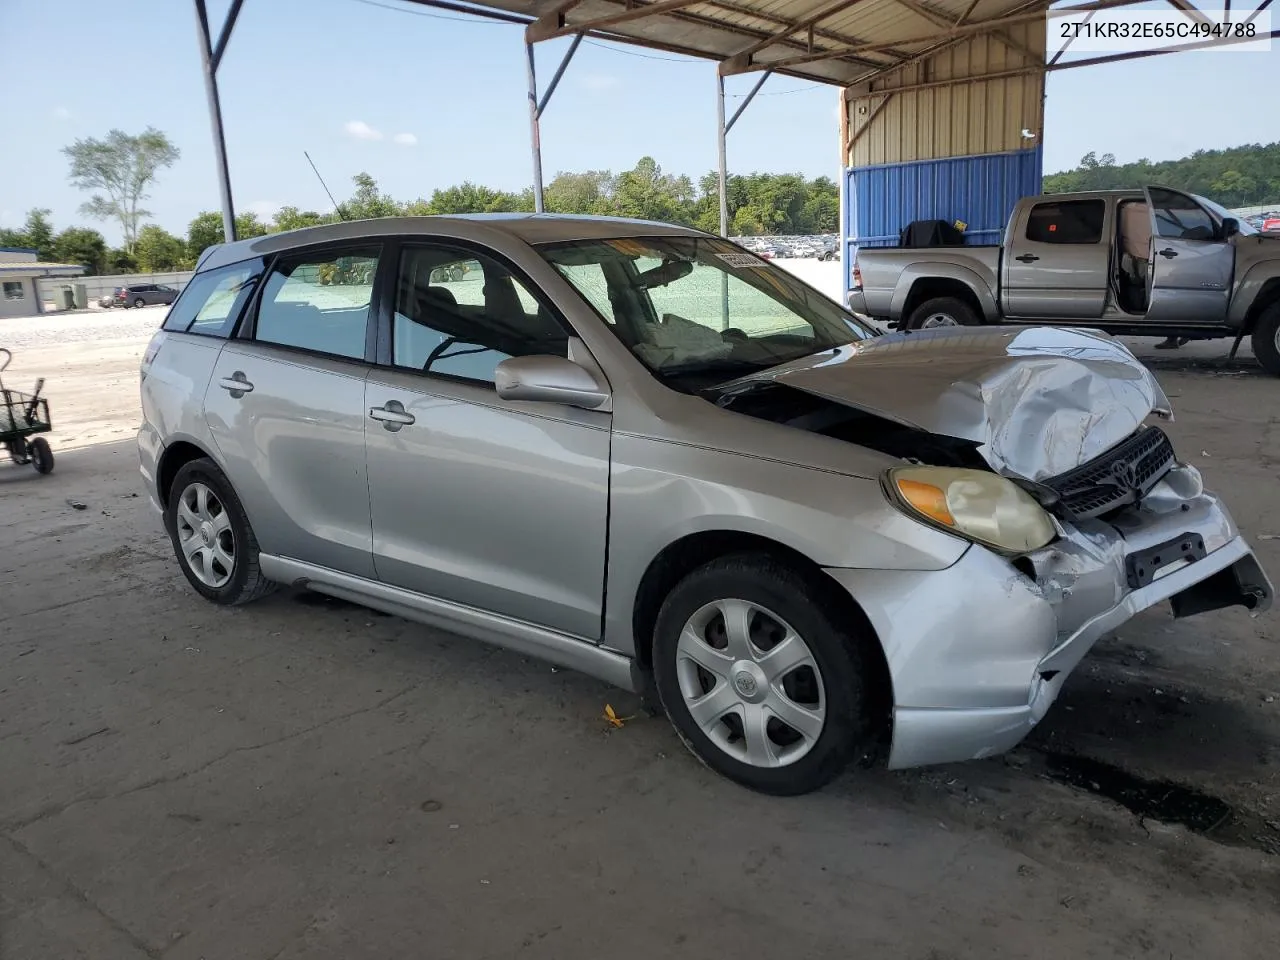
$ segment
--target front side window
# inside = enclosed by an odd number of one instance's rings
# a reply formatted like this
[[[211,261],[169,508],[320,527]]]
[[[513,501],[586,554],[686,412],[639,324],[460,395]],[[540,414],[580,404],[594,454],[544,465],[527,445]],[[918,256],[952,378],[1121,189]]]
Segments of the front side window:
[[[372,293],[380,252],[377,246],[279,258],[264,281],[253,336],[257,341],[308,350],[349,359],[362,359],[365,355]]]
[[[1026,239],[1033,242],[1056,244],[1097,244],[1102,238],[1106,207],[1106,202],[1101,199],[1051,202],[1036,204],[1029,214],[1026,231]]]
[[[401,255],[393,326],[392,361],[395,366],[440,376],[447,376],[492,385],[497,364],[513,356],[546,355],[568,356],[568,336],[556,318],[519,278],[495,259],[449,246],[408,246]]]
[[[25,297],[24,284],[20,281],[3,281],[3,298],[6,300],[23,300]]]
[[[1157,235],[1166,239],[1211,241],[1217,238],[1218,232],[1217,224],[1207,211],[1189,196],[1172,190],[1153,188],[1149,190]]]
[[[163,329],[174,332],[185,332],[227,338],[262,274],[264,263],[260,257],[244,262],[195,274],[169,312]]]
[[[570,282],[616,334],[647,367],[664,379],[688,377],[690,386],[700,379],[716,382],[874,336],[873,332],[834,303],[784,271],[726,241],[710,237],[662,237],[573,242],[543,246],[539,252]]]

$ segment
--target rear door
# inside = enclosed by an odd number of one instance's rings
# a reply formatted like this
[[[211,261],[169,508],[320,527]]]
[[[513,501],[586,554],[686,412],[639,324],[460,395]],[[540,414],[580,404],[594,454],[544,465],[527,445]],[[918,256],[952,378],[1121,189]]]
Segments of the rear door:
[[[1059,200],[1048,200],[1028,205],[1015,219],[1005,246],[1002,266],[1003,312],[1008,317],[1055,319],[1089,319],[1101,317],[1106,304],[1110,266],[1110,202],[1102,197]]]
[[[268,271],[255,304],[238,336],[223,347],[205,396],[206,418],[229,476],[250,517],[262,550],[367,578],[374,577],[366,463],[364,385],[374,340],[375,278],[381,259],[381,245],[365,242],[317,248],[278,257]]]
[[[1150,187],[1145,191],[1152,220],[1152,253],[1148,284],[1149,288],[1147,321],[1166,323],[1222,323],[1226,317],[1235,256],[1234,246],[1221,235],[1220,225],[1214,216],[1189,195],[1166,188]]]

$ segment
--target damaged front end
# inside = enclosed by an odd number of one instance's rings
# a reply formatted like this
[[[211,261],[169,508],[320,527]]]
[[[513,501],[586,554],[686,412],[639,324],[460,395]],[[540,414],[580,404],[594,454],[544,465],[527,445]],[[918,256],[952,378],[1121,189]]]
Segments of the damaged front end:
[[[1042,717],[1072,670],[1098,639],[1144,609],[1168,600],[1175,618],[1240,605],[1256,614],[1270,606],[1274,589],[1220,499],[1205,490],[1198,470],[1179,460],[1165,431],[1147,422],[1152,415],[1171,417],[1166,398],[1147,370],[1121,345],[1090,334],[1053,330],[1052,349],[1033,349],[1023,333],[912,339],[915,345],[877,355],[884,337],[726,385],[712,397],[721,407],[872,448],[910,465],[888,471],[884,485],[892,500],[894,476],[997,474],[1014,484],[1052,519],[1052,528],[1016,547],[1022,533],[984,538],[951,518],[944,489],[934,506],[914,504],[916,518],[969,540],[973,545],[952,569],[915,576],[888,571],[828,570],[861,604],[884,644],[895,690],[894,742],[889,765],[899,767],[987,756],[1014,746]],[[977,498],[980,505],[984,483],[968,483]]]

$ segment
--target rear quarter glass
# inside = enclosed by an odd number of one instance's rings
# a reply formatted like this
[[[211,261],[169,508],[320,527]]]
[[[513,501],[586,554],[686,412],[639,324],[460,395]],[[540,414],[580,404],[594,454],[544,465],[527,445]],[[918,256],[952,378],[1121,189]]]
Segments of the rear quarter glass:
[[[169,332],[191,333],[222,338],[230,337],[261,276],[266,262],[261,257],[195,274],[179,294],[167,316],[162,329]]]

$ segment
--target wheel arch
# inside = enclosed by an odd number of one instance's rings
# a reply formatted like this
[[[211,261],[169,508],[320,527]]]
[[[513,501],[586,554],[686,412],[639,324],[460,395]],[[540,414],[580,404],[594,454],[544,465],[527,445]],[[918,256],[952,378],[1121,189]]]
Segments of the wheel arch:
[[[855,623],[859,632],[870,638],[871,658],[876,674],[867,685],[871,700],[869,707],[880,738],[886,745],[891,731],[893,699],[892,680],[882,643],[871,621],[855,598],[812,560],[794,548],[763,535],[727,529],[699,531],[685,535],[664,547],[650,562],[641,578],[632,611],[632,625],[636,662],[651,676],[654,627],[664,600],[680,580],[707,563],[734,554],[760,554],[783,563],[805,577],[818,593],[821,603],[841,621]]]
[[[194,460],[206,458],[216,462],[211,453],[195,442],[185,439],[180,439],[167,444],[159,459],[156,470],[156,488],[161,505],[167,507],[174,479],[181,468]]]
[[[1243,324],[1241,328],[1244,333],[1252,333],[1264,313],[1269,309],[1280,303],[1280,276],[1274,276],[1265,280],[1254,296],[1243,317]]]

